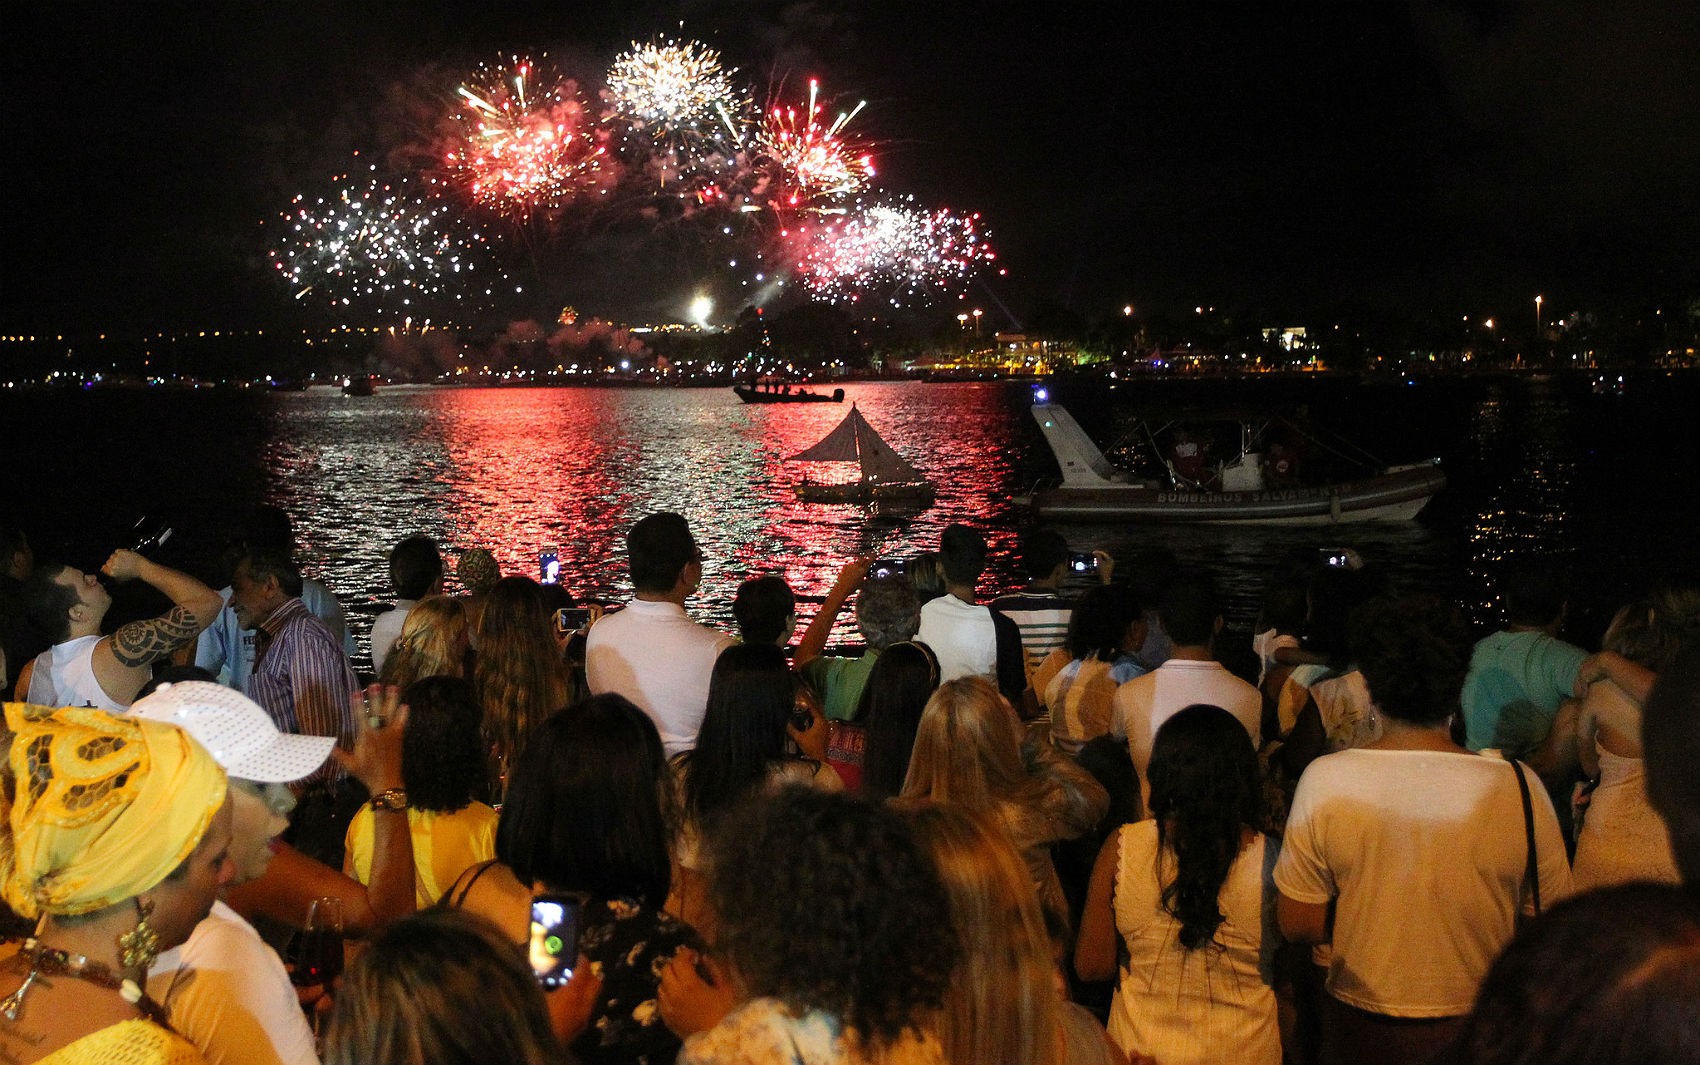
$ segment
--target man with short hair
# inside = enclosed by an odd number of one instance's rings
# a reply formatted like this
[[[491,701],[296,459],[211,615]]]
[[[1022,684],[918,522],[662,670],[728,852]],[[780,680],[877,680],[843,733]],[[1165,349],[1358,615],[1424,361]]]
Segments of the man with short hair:
[[[287,554],[270,549],[250,549],[237,562],[232,579],[232,604],[242,628],[255,630],[256,657],[244,692],[268,714],[282,733],[335,737],[347,748],[356,732],[351,697],[357,683],[344,653],[327,626],[309,611],[299,597],[302,579]],[[329,762],[292,785],[300,796],[287,841],[305,853],[336,868],[341,868],[343,836],[355,810],[367,797],[357,782],[351,781],[335,762]]]
[[[1026,686],[1025,669],[1021,651],[1020,634],[1013,621],[975,601],[976,585],[986,566],[987,543],[979,533],[965,525],[951,524],[942,533],[939,556],[948,593],[923,605],[918,638],[933,650],[939,662],[941,683],[964,676],[981,675],[995,680],[1006,698],[1017,699]]]
[[[430,537],[416,534],[403,539],[391,551],[388,560],[390,581],[397,598],[392,608],[374,617],[371,635],[371,655],[374,673],[381,675],[385,660],[400,634],[408,612],[423,597],[442,593],[444,565],[437,543]]]
[[[789,647],[796,623],[795,595],[782,575],[766,574],[745,580],[737,589],[732,607],[741,642],[773,644],[783,649]]]
[[[1158,601],[1158,617],[1173,643],[1172,655],[1157,669],[1123,683],[1115,693],[1112,734],[1127,739],[1132,760],[1140,780],[1142,798],[1149,798],[1148,767],[1153,742],[1159,727],[1182,708],[1199,703],[1221,707],[1233,715],[1245,728],[1255,748],[1261,745],[1262,696],[1258,688],[1228,671],[1214,657],[1214,641],[1224,624],[1215,584],[1206,573],[1195,571],[1178,574],[1163,590]]]
[[[1562,777],[1575,763],[1573,728],[1554,734],[1561,708],[1573,695],[1587,652],[1557,638],[1568,610],[1563,578],[1550,561],[1525,561],[1509,568],[1503,587],[1508,627],[1475,643],[1461,694],[1467,746],[1472,750],[1500,749],[1506,758],[1522,759],[1545,778]]]
[[[1062,585],[1068,575],[1071,552],[1067,540],[1055,529],[1041,528],[1023,537],[1020,547],[1023,565],[1029,578],[1027,586],[1022,592],[1001,596],[992,601],[990,608],[1010,618],[1019,628],[1029,676],[1051,652],[1064,645],[1076,597],[1062,594]],[[1094,551],[1097,579],[1104,584],[1110,583],[1114,562],[1106,552]]]
[[[669,757],[693,748],[706,708],[710,676],[720,652],[735,642],[732,638],[689,619],[683,606],[701,584],[703,558],[683,516],[663,511],[646,517],[634,525],[627,536],[628,563],[635,596],[621,609],[592,624],[586,640],[586,676],[592,694],[617,693],[632,701],[654,720]]]
[[[244,690],[253,665],[255,654],[254,631],[242,629],[231,602],[233,589],[227,586],[220,592],[227,606],[198,639],[194,664],[214,674],[220,682],[238,690]],[[292,524],[286,513],[278,507],[260,505],[250,514],[237,538],[231,541],[226,550],[225,565],[231,568],[247,547],[259,547],[293,556],[294,546]],[[351,659],[357,649],[348,629],[343,608],[325,584],[303,575],[301,598],[308,610],[325,623],[339,643],[345,655]]]
[[[854,718],[868,677],[882,650],[913,638],[920,623],[920,602],[908,580],[900,575],[865,579],[870,563],[867,558],[856,558],[845,564],[798,645],[794,660],[795,668],[822,699],[824,715],[831,720],[847,721]],[[858,657],[827,656],[823,654],[837,615],[852,592],[857,594],[855,613],[858,628],[866,644],[866,652]]]
[[[164,567],[134,552],[121,549],[112,553],[101,571],[118,582],[140,579],[172,599],[173,607],[160,617],[127,623],[109,636],[100,635],[101,626],[113,599],[96,576],[54,562],[38,566],[24,585],[26,607],[38,626],[54,640],[53,646],[36,656],[19,674],[18,689],[30,703],[53,706],[92,706],[123,712],[150,678],[152,665],[186,646],[214,619],[223,605],[217,594],[189,575]]]

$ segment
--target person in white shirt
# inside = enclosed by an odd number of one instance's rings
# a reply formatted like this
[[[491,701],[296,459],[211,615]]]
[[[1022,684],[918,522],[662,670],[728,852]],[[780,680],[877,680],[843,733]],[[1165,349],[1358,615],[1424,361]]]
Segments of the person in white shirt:
[[[172,609],[158,617],[130,622],[109,635],[100,634],[113,598],[96,575],[56,563],[40,563],[23,586],[23,598],[32,621],[54,644],[20,669],[16,692],[22,700],[45,706],[90,706],[123,712],[149,679],[153,665],[191,644],[223,608],[218,595],[191,576],[158,564],[131,550],[118,549],[108,559],[100,571],[115,581],[141,580],[172,600]]]
[[[663,511],[646,517],[633,526],[627,537],[628,561],[635,594],[631,602],[593,623],[586,640],[586,680],[592,694],[617,693],[632,701],[655,722],[669,758],[694,747],[706,708],[710,678],[720,652],[735,642],[733,638],[689,619],[683,605],[702,583],[703,558],[683,516]]]
[[[296,900],[295,921],[305,912],[306,900],[325,895],[343,898],[352,911],[354,901],[338,882],[376,906],[378,893],[399,894],[412,907],[412,844],[407,826],[405,792],[399,786],[406,708],[397,708],[395,691],[374,700],[370,708],[394,728],[382,729],[364,720],[354,753],[339,759],[378,795],[400,800],[380,807],[384,821],[375,831],[374,850],[381,854],[370,896],[358,884],[293,854],[289,870],[266,875],[295,798],[286,784],[316,771],[331,755],[336,738],[280,733],[264,709],[240,693],[207,681],[165,683],[133,704],[132,715],[179,726],[207,749],[227,772],[233,817],[230,856],[237,869],[232,885],[267,879],[276,898]],[[182,945],[160,954],[147,971],[147,992],[168,1009],[173,1028],[197,1047],[210,1065],[319,1065],[314,1038],[282,960],[244,917],[220,899]],[[347,930],[353,934],[362,924],[349,912]]]
[[[1554,903],[1572,889],[1566,847],[1551,803],[1534,773],[1520,764],[1474,754],[1452,741],[1450,730],[1464,673],[1466,632],[1454,609],[1431,600],[1385,600],[1362,609],[1352,641],[1361,672],[1384,723],[1382,737],[1366,745],[1317,758],[1304,772],[1293,801],[1274,878],[1279,891],[1278,916],[1282,934],[1297,942],[1333,942],[1324,1009],[1322,1062],[1422,1062],[1454,1038],[1493,959],[1512,937],[1518,912]]]
[[[436,541],[424,535],[414,535],[403,539],[390,552],[388,563],[391,585],[398,598],[391,609],[379,614],[374,618],[371,636],[371,657],[375,674],[382,674],[384,662],[400,634],[409,610],[422,598],[442,593],[444,566]]]
[[[932,648],[939,662],[941,683],[967,676],[985,676],[994,680],[1006,698],[1017,700],[1027,684],[1019,628],[1012,620],[975,601],[975,587],[986,566],[987,546],[983,536],[967,526],[952,523],[942,534],[939,556],[948,593],[923,604],[917,639]]]
[[[1142,800],[1150,797],[1146,776],[1155,734],[1164,721],[1188,705],[1203,704],[1224,708],[1244,726],[1255,748],[1261,746],[1262,695],[1256,687],[1228,671],[1214,657],[1214,642],[1223,625],[1219,598],[1213,582],[1206,573],[1194,571],[1177,574],[1162,591],[1158,604],[1158,618],[1173,644],[1170,656],[1158,669],[1123,683],[1115,692],[1112,733],[1128,740],[1130,755],[1141,782]]]

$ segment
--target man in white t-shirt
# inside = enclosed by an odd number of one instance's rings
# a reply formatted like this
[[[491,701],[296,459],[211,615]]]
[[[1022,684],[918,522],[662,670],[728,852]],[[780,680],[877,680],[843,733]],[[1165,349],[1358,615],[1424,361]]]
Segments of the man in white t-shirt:
[[[1140,780],[1142,798],[1148,797],[1147,770],[1155,734],[1164,721],[1188,705],[1207,704],[1227,710],[1244,726],[1255,748],[1261,745],[1262,696],[1257,688],[1229,671],[1214,659],[1213,643],[1223,624],[1218,595],[1207,573],[1185,572],[1176,575],[1159,596],[1158,616],[1173,645],[1170,656],[1158,669],[1127,681],[1117,689],[1114,699],[1112,733],[1128,740],[1130,754]]]
[[[736,642],[729,636],[690,620],[683,605],[701,584],[703,557],[682,515],[664,512],[647,516],[634,525],[627,537],[628,558],[635,597],[622,608],[593,623],[586,641],[586,678],[592,694],[617,693],[628,698],[654,720],[669,757],[694,747],[705,711],[712,669],[721,651]]]
[[[219,899],[183,944],[159,955],[148,971],[147,991],[170,1011],[173,1028],[196,1045],[210,1065],[318,1065],[313,1036],[283,962],[244,918]],[[134,715],[182,727],[213,754],[230,778],[229,802],[233,812],[231,857],[236,866],[235,884],[259,879],[271,859],[271,842],[286,828],[293,798],[286,784],[318,769],[330,755],[336,738],[281,734],[261,707],[236,691],[209,683],[194,681],[163,685],[133,705]]]
[[[1352,637],[1361,673],[1383,721],[1383,736],[1363,747],[1326,755],[1309,764],[1298,784],[1275,873],[1281,930],[1297,942],[1332,942],[1322,1061],[1422,1062],[1453,1037],[1494,957],[1512,937],[1516,915],[1535,895],[1527,870],[1530,856],[1519,771],[1527,788],[1539,898],[1545,908],[1570,892],[1571,880],[1565,844],[1550,801],[1531,770],[1503,760],[1478,756],[1451,742],[1450,727],[1464,670],[1465,631],[1454,610],[1427,599],[1378,602],[1362,609]]]
[[[967,526],[952,523],[942,533],[939,559],[945,578],[947,593],[922,605],[917,639],[929,646],[939,661],[941,683],[966,676],[981,675],[993,679],[1006,697],[1016,700],[1026,685],[1020,630],[1012,620],[975,601],[975,588],[986,566],[987,546],[983,536]]]

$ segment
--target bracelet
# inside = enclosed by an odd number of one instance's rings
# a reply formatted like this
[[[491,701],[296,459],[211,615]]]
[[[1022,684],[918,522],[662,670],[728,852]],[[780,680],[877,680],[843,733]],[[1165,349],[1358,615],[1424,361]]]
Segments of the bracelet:
[[[369,805],[375,811],[404,811],[408,809],[408,798],[405,788],[393,787],[382,791],[372,797]]]

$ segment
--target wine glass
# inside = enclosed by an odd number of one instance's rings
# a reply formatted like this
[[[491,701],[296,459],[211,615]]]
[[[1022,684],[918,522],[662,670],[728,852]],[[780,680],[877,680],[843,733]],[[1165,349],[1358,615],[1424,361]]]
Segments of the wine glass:
[[[344,953],[344,927],[341,899],[333,897],[321,897],[310,903],[302,930],[296,941],[295,961],[291,976],[292,983],[299,988],[320,988],[327,994],[332,983],[342,972]],[[318,1037],[321,1011],[313,1007],[312,1012],[314,1036]]]

